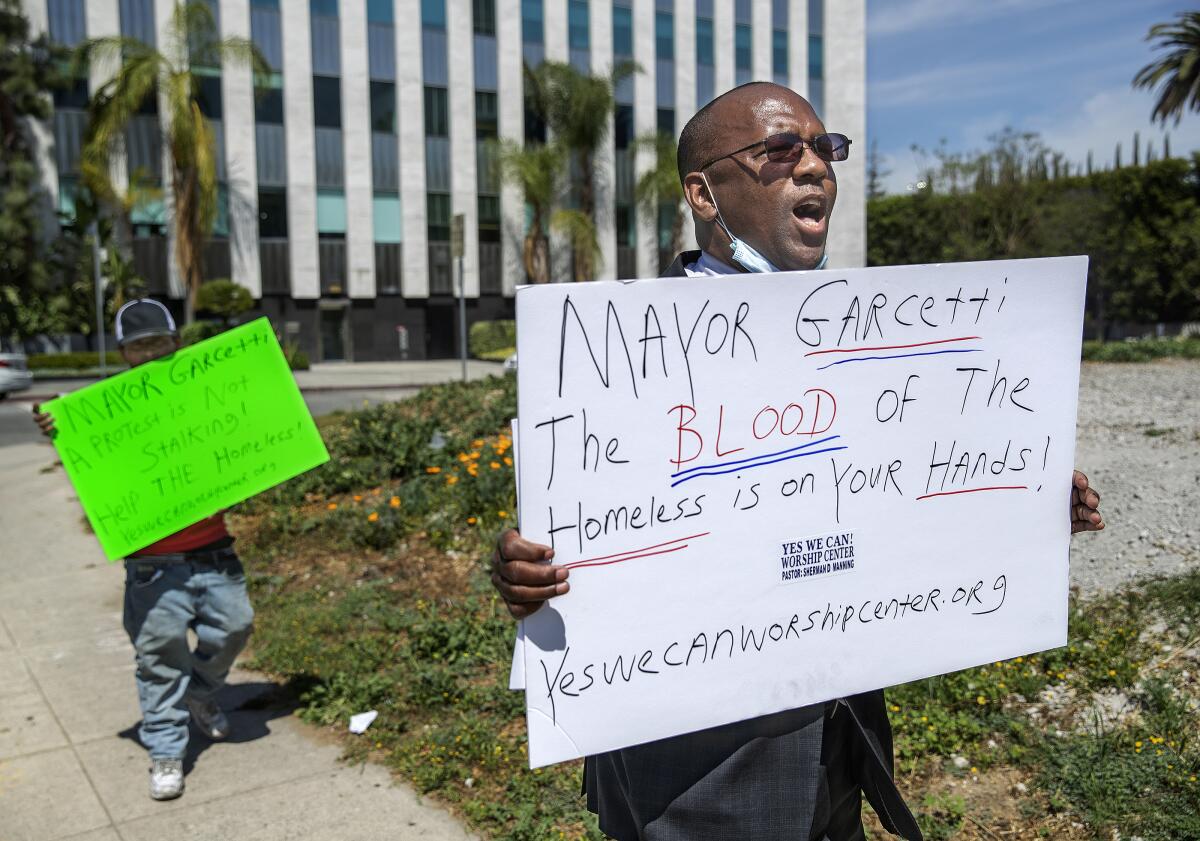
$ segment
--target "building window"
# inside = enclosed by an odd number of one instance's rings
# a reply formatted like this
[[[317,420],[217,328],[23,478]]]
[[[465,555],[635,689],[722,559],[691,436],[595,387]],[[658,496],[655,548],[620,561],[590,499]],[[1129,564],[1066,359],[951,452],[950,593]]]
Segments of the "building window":
[[[672,13],[656,12],[655,19],[655,32],[656,58],[660,60],[674,60],[674,38],[673,17]]]
[[[491,92],[477,91],[475,95],[476,133],[477,139],[483,140],[498,138],[498,108],[497,93]]]
[[[625,149],[631,147],[634,133],[634,120],[633,107],[628,105],[618,105],[615,110],[614,121],[614,143],[616,149]]]
[[[337,0],[310,0],[310,15],[321,15],[333,17],[338,17],[338,4]]]
[[[823,38],[819,35],[809,35],[808,42],[808,74],[811,79],[823,79]]]
[[[772,34],[772,63],[774,75],[786,78],[788,73],[788,33],[784,30],[774,30]]]
[[[811,33],[822,34],[824,27],[823,23],[824,15],[824,4],[823,0],[808,0],[808,31]]]
[[[422,26],[426,28],[439,29],[445,29],[446,25],[446,15],[445,0],[421,0],[421,18]]]
[[[55,89],[53,93],[53,101],[55,109],[73,109],[86,110],[89,103],[88,81],[86,77],[78,77],[71,80],[69,85],[61,89]]]
[[[449,194],[428,192],[426,196],[427,200],[427,215],[428,235],[429,241],[448,241],[450,231],[451,203]]]
[[[475,34],[494,36],[496,32],[496,15],[495,0],[473,0],[473,25]]]
[[[280,0],[250,0],[251,7],[275,9],[279,9]]]
[[[255,118],[257,123],[283,124],[284,118],[283,91],[279,88],[264,88],[260,87],[256,89],[255,102]]]
[[[398,243],[402,241],[401,206],[399,194],[376,192],[373,197],[373,228],[375,243]]]
[[[752,68],[752,35],[750,26],[740,24],[735,26],[735,66],[738,71],[750,72]]]
[[[367,19],[369,23],[392,23],[394,20],[393,0],[367,0]]]
[[[346,204],[344,191],[339,190],[317,190],[317,226],[319,235],[344,235],[346,231]]]
[[[424,90],[424,116],[426,136],[449,137],[448,93],[447,89],[427,86]]]
[[[789,23],[789,17],[788,0],[773,0],[772,7],[772,29],[787,30]]]
[[[395,84],[391,82],[370,81],[370,106],[372,131],[379,132],[396,133],[396,103]]]
[[[490,195],[479,195],[477,200],[478,214],[478,236],[480,242],[499,242],[501,226],[500,221],[500,201],[498,196]]]
[[[525,43],[544,43],[544,25],[543,4],[542,0],[522,0],[521,6],[522,12],[522,38]]]
[[[632,8],[614,4],[613,9],[613,50],[615,56],[631,57],[633,53],[633,23]]]
[[[714,62],[714,49],[713,20],[704,18],[697,18],[695,22],[696,32],[696,60],[699,65],[712,66]]]
[[[286,191],[281,189],[260,189],[258,193],[259,235],[260,239],[279,239],[288,237]]]
[[[657,131],[660,133],[674,136],[675,132],[675,110],[672,108],[659,108],[657,111]]]
[[[341,120],[340,79],[336,77],[314,76],[313,83],[314,124],[319,127],[341,128]]]
[[[735,0],[735,23],[749,25],[752,23],[752,0]]]
[[[221,81],[220,76],[202,75],[198,73],[192,73],[196,88],[196,101],[202,114],[211,120],[222,120],[222,104]]]
[[[573,50],[587,51],[590,45],[589,24],[589,12],[587,0],[569,0],[568,9],[568,34],[569,48]]]

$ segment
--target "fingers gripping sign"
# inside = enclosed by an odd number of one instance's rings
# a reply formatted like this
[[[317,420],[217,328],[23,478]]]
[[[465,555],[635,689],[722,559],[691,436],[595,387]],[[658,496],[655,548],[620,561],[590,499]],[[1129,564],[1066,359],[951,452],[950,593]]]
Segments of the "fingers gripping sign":
[[[536,612],[547,599],[567,593],[571,587],[567,582],[570,570],[550,563],[554,556],[553,548],[524,540],[516,530],[508,529],[498,536],[493,554],[491,580],[514,618],[522,619]]]
[[[1099,511],[1100,495],[1090,484],[1087,476],[1078,470],[1074,470],[1070,501],[1071,530],[1073,534],[1083,531],[1098,531],[1104,529],[1105,523]]]
[[[56,431],[54,418],[51,414],[41,411],[41,407],[39,403],[34,403],[32,407],[33,419],[42,434],[49,438],[53,438]]]

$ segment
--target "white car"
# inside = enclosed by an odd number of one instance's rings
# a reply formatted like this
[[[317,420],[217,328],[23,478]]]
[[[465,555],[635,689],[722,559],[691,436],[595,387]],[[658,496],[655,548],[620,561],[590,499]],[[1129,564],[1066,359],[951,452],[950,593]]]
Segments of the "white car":
[[[22,353],[0,353],[0,399],[4,399],[10,393],[27,389],[31,387],[33,380],[32,373],[27,369],[26,358]]]

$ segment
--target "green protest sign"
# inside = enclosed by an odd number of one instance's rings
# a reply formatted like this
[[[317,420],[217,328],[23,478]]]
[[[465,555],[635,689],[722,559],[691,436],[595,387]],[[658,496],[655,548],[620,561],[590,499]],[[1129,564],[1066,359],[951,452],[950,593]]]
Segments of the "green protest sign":
[[[57,432],[54,443],[91,524],[109,560],[121,558],[330,459],[267,318],[262,318],[49,402],[42,409],[54,416]]]

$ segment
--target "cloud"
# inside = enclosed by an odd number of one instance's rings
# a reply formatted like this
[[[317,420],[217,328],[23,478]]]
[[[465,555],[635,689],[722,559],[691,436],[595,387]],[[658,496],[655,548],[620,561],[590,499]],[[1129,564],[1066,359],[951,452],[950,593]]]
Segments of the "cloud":
[[[1085,161],[1089,150],[1095,151],[1095,164],[1099,166],[1111,164],[1116,143],[1121,142],[1123,163],[1131,163],[1133,132],[1140,132],[1144,157],[1148,142],[1153,142],[1157,156],[1161,156],[1163,134],[1170,134],[1172,154],[1178,156],[1200,148],[1200,114],[1186,113],[1177,127],[1170,123],[1164,128],[1150,122],[1150,114],[1154,100],[1148,92],[1121,86],[1103,90],[1091,96],[1073,113],[1043,114],[1032,117],[1026,127],[1040,133],[1048,146],[1066,154],[1069,159],[1080,163]]]
[[[1042,15],[1050,8],[1079,2],[1079,0],[889,0],[885,3],[880,0],[872,0],[867,19],[867,27],[870,37],[889,37],[928,29],[978,23],[994,18],[1027,13]]]
[[[1112,166],[1116,142],[1121,142],[1123,164],[1132,163],[1132,138],[1135,131],[1140,134],[1143,161],[1151,145],[1157,158],[1162,156],[1164,134],[1169,134],[1172,154],[1179,157],[1200,149],[1200,114],[1186,113],[1178,126],[1168,123],[1165,129],[1149,121],[1153,98],[1147,93],[1122,85],[1104,89],[1081,101],[1074,109],[1045,111],[1017,121],[1008,112],[982,115],[963,127],[961,146],[953,147],[958,151],[983,150],[988,135],[1010,125],[1019,130],[1038,132],[1048,147],[1063,154],[1075,165],[1084,165],[1089,151],[1093,151],[1095,168]],[[922,168],[921,162],[908,147],[895,147],[880,152],[882,166],[892,172],[883,180],[884,189],[890,194],[905,194],[916,181]]]
[[[978,61],[919,70],[906,75],[873,79],[869,82],[868,95],[873,108],[883,108],[933,104],[960,101],[979,101],[1005,92],[1030,90],[1031,79],[1043,78],[1054,68],[1076,69],[1099,55],[1105,55],[1128,44],[1129,36],[1123,34],[1102,42],[1089,42],[1072,49],[1039,54],[1018,59],[1008,55],[1004,59]]]

